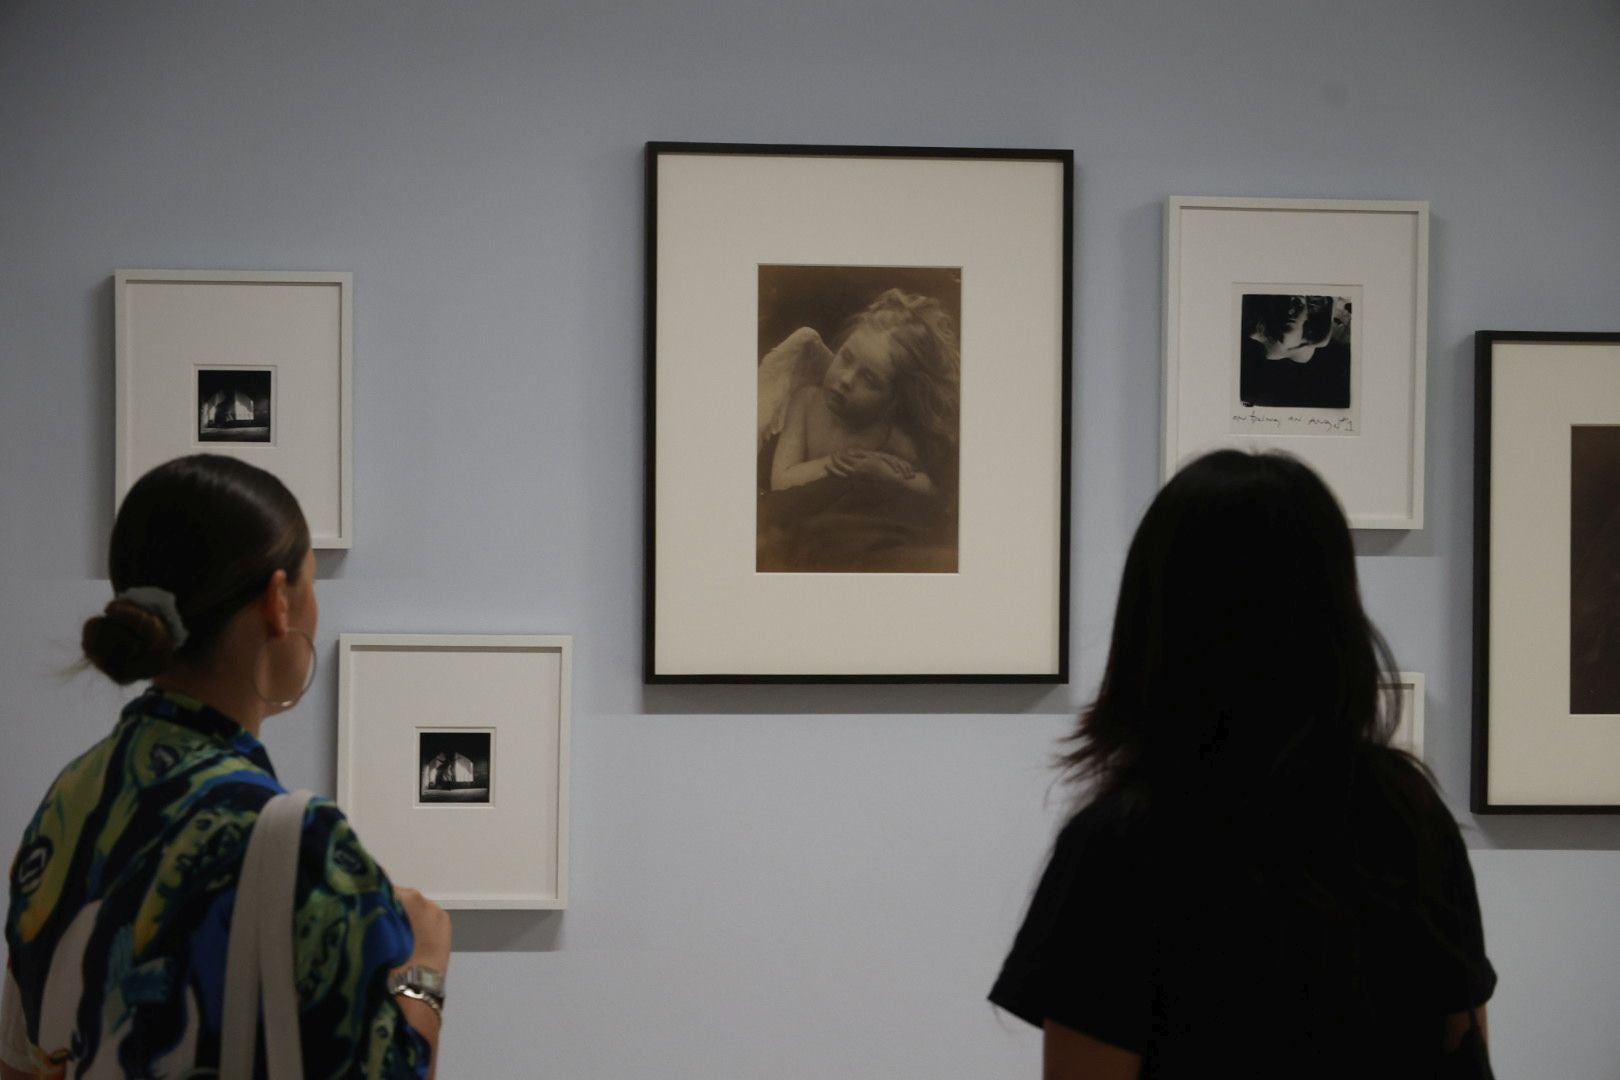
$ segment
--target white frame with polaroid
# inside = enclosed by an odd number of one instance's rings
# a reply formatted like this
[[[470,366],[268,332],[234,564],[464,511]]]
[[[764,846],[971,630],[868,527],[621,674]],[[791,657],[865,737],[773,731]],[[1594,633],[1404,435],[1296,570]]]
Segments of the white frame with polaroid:
[[[1620,527],[1616,474],[1620,472],[1620,332],[1481,331],[1475,334],[1474,675],[1471,809],[1477,813],[1620,813],[1620,623],[1620,604],[1615,597],[1620,551],[1609,530]]]
[[[352,400],[352,275],[346,272],[118,270],[114,275],[116,343],[115,507],[137,478],[153,467],[177,456],[206,452],[236,457],[276,474],[300,501],[316,548],[349,549],[353,541]],[[232,415],[213,425],[204,418],[204,379],[239,374],[233,397],[252,400],[253,416]],[[258,395],[240,387],[259,372],[270,375],[263,416],[257,415]]]
[[[1429,208],[1425,201],[1171,197],[1165,212],[1165,263],[1163,477],[1167,479],[1197,454],[1225,447],[1285,450],[1319,471],[1339,499],[1353,528],[1414,530],[1423,526]],[[1304,340],[1297,321],[1292,336],[1256,333],[1244,317],[1246,300],[1324,303],[1331,312],[1332,339]],[[1331,363],[1348,353],[1347,402],[1302,381],[1311,361]],[[1276,372],[1269,404],[1245,386],[1253,371],[1256,383]],[[1244,352],[1258,348],[1263,355],[1246,366]]]
[[[1394,690],[1396,703],[1400,711],[1398,722],[1391,745],[1398,749],[1406,750],[1421,760],[1424,756],[1425,677],[1422,673],[1402,671],[1393,674],[1392,678],[1380,685],[1380,691]],[[1380,693],[1380,705],[1382,709],[1386,694]]]
[[[561,909],[567,906],[572,637],[552,635],[343,634],[339,642],[338,800],[370,851],[398,883],[416,887],[447,909]],[[470,744],[463,747],[472,769],[445,801],[427,800],[423,739],[450,733],[487,737],[482,763]]]
[[[1069,399],[1073,159],[1071,151],[649,143],[647,149],[647,529],[645,678],[649,682],[1059,682],[1067,680]],[[757,456],[765,364],[761,351],[761,267],[944,270],[960,275],[959,505],[948,568],[935,572],[883,569],[803,573],[760,568],[765,535]]]

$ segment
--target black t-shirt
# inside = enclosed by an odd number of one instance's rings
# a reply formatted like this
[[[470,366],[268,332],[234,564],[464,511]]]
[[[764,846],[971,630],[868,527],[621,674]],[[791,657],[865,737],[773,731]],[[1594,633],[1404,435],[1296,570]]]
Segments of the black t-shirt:
[[[1376,751],[1354,786],[1349,813],[1339,829],[1258,815],[1247,826],[1182,812],[1156,815],[1124,811],[1121,798],[1105,798],[1082,809],[1063,830],[989,999],[1036,1026],[1052,1021],[1144,1056],[1143,1076],[1432,1077],[1446,1015],[1483,1004],[1494,990],[1496,975],[1485,954],[1477,898],[1465,845],[1443,802],[1415,768],[1389,751]]]

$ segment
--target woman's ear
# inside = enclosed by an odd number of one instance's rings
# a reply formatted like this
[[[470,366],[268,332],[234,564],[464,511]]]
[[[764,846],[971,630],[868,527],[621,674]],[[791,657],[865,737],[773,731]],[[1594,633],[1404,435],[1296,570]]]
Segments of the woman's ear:
[[[288,633],[289,621],[289,606],[287,580],[287,572],[283,569],[277,569],[272,575],[258,602],[269,636],[273,638],[283,637]]]

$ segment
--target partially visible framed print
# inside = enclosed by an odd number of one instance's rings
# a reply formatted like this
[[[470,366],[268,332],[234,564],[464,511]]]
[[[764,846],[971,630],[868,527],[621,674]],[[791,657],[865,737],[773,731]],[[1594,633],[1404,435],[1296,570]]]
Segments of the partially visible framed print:
[[[173,457],[202,452],[232,455],[276,474],[299,500],[317,548],[346,548],[352,545],[352,276],[346,272],[120,271],[115,274],[116,368],[116,430],[115,505],[145,471]]]
[[[344,634],[340,637],[338,801],[375,857],[396,880],[415,886],[446,909],[561,909],[567,905],[569,751],[572,641],[568,636]]]
[[[1069,151],[650,143],[647,148],[647,547],[645,678],[650,682],[1061,682],[1067,679],[1072,155]]]
[[[1281,449],[1294,454],[1320,473],[1338,497],[1353,528],[1419,529],[1423,525],[1428,213],[1427,202],[1176,197],[1167,201],[1166,236],[1164,475],[1166,480],[1192,456],[1223,447]]]
[[[1397,710],[1398,719],[1391,745],[1422,759],[1424,749],[1425,677],[1421,672],[1396,672],[1381,687],[1380,708],[1393,707]]]
[[[1472,809],[1481,813],[1620,813],[1620,333],[1479,332],[1476,336],[1474,682]]]

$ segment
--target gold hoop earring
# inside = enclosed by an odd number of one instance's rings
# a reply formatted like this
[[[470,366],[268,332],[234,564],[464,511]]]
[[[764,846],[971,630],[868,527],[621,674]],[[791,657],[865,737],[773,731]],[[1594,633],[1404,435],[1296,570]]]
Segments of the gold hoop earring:
[[[310,660],[307,676],[302,687],[293,698],[283,701],[274,700],[263,692],[258,686],[258,672],[256,667],[253,678],[253,688],[262,701],[279,710],[285,710],[296,706],[313,684],[318,666],[318,651],[312,636],[298,627],[288,627],[289,633],[299,634],[308,643],[310,651]],[[262,648],[269,648],[268,639]]]

